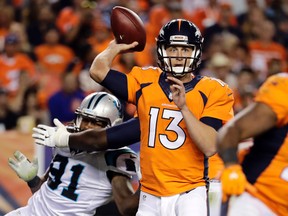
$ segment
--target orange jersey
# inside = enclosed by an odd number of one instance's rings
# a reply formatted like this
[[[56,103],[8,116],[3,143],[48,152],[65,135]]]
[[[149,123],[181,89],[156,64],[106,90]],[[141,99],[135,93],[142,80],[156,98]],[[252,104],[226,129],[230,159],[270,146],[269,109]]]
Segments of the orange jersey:
[[[288,73],[280,73],[270,77],[268,79],[261,87],[255,98],[257,102],[264,103],[271,107],[277,116],[277,126],[269,130],[261,135],[254,138],[254,143],[249,152],[245,157],[242,164],[243,170],[246,175],[248,180],[253,186],[252,188],[248,189],[250,193],[264,202],[268,206],[278,215],[288,215]]]
[[[52,46],[46,45],[47,44],[43,44],[36,47],[35,47],[34,51],[37,58],[38,63],[42,66],[45,72],[57,73],[60,74],[64,73],[69,64],[70,64],[75,56],[75,55],[72,49],[67,46],[62,45],[60,44]]]
[[[2,86],[7,89],[10,93],[14,93],[18,91],[19,85],[19,81],[20,73],[23,72],[27,73],[31,79],[35,78],[35,74],[36,74],[34,62],[25,54],[19,53],[12,58],[8,58],[6,55],[2,54],[0,57],[0,86]]]
[[[217,153],[209,158],[209,166],[208,173],[209,179],[219,179],[223,170],[225,167],[225,166],[223,161]]]
[[[127,79],[128,101],[137,105],[137,112],[140,120],[141,138],[140,156],[142,177],[141,183],[143,191],[157,196],[168,196],[181,193],[206,184],[205,180],[207,176],[207,159],[202,152],[198,149],[189,136],[182,114],[171,98],[170,93],[169,85],[165,80],[164,73],[153,67],[145,68],[134,67],[130,73],[126,75]],[[190,82],[185,84],[186,92],[186,100],[188,106],[197,119],[210,118],[216,119],[223,123],[227,122],[233,115],[233,95],[231,89],[224,83],[217,79],[197,76]]]
[[[252,67],[259,72],[258,77],[259,75],[260,80],[265,80],[269,74],[268,73],[268,62],[272,59],[277,59],[281,60],[282,65],[282,69],[286,69],[287,66],[286,63],[287,56],[285,47],[282,45],[278,43],[274,42],[269,43],[265,42],[265,43],[255,40],[257,41],[252,41],[248,43],[248,45],[251,56]]]
[[[79,13],[78,13],[71,7],[64,7],[60,12],[56,20],[56,24],[58,28],[64,34],[68,32],[73,28],[78,25],[79,25],[80,21],[80,17]]]

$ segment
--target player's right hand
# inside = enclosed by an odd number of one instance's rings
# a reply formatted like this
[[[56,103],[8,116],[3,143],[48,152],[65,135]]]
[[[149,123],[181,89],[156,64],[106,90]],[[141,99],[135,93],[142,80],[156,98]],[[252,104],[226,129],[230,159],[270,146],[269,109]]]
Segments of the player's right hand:
[[[68,132],[66,128],[58,119],[54,119],[53,121],[56,126],[57,127],[51,127],[46,125],[40,124],[33,128],[33,132],[32,136],[34,139],[36,144],[51,147],[59,147],[61,148],[68,147],[68,142],[70,133]]]
[[[238,195],[242,194],[245,190],[246,184],[247,184],[247,180],[245,175],[242,170],[242,168],[239,164],[235,164],[227,167],[223,170],[221,177],[222,188],[223,198],[223,202],[227,201],[227,199],[229,196]]]
[[[8,163],[11,168],[15,171],[18,176],[26,182],[28,182],[34,178],[36,177],[38,170],[38,161],[36,157],[31,163],[26,156],[19,151],[15,151],[14,154],[15,159],[13,158],[8,157]]]

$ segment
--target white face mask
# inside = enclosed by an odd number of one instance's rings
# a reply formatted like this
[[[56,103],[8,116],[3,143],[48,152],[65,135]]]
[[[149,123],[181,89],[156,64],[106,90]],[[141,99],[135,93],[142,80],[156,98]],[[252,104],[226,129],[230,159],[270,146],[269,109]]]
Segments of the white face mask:
[[[187,73],[192,73],[192,67],[194,63],[195,59],[195,57],[199,54],[200,50],[198,49],[197,51],[196,46],[192,45],[188,47],[193,49],[192,50],[191,54],[187,55],[185,52],[185,50],[183,54],[181,54],[181,57],[177,57],[177,55],[173,55],[173,51],[171,52],[172,54],[167,54],[167,50],[163,44],[158,52],[162,53],[163,61],[165,65],[165,72],[172,73],[174,77],[175,76],[179,77],[183,76]],[[183,44],[174,44],[176,48],[183,47]],[[177,58],[184,59],[184,61],[179,61],[179,65],[177,65],[177,61],[176,60]],[[180,50],[176,51],[174,52],[181,52],[181,50],[179,51]]]

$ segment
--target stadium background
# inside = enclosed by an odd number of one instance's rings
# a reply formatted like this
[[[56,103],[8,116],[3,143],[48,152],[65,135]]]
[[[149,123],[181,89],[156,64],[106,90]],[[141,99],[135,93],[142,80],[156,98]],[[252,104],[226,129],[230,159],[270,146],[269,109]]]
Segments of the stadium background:
[[[31,135],[31,128],[30,121],[26,119],[28,121],[23,121],[24,123],[11,130],[3,130],[0,123],[0,144],[1,148],[0,155],[1,166],[0,179],[0,216],[18,207],[26,205],[27,201],[32,194],[26,184],[20,179],[16,175],[10,168],[7,163],[8,157],[12,156],[15,150],[20,150],[29,158],[38,157],[40,167],[39,172],[40,176],[46,169],[51,159],[51,149],[34,145]],[[247,4],[248,0],[220,0],[217,2],[224,2],[230,4],[235,16],[248,11]],[[194,7],[200,7],[207,4],[208,0],[182,0],[182,7],[186,10],[193,10]],[[32,1],[28,0],[24,1],[12,0],[7,0],[5,1],[0,1],[0,4],[17,5],[17,2],[26,2],[27,4]],[[258,0],[259,7],[263,7],[267,4],[273,2],[272,0]],[[102,211],[102,215],[114,214],[115,213],[108,212],[116,208],[108,207]],[[124,4],[123,1],[110,0],[115,5],[120,4]],[[136,144],[131,147],[137,152],[139,151],[139,146]],[[145,2],[159,2],[156,4],[163,4],[161,0],[157,1],[147,1]],[[59,81],[53,82],[52,79],[50,84],[59,85]],[[57,2],[57,0],[49,0],[46,2]],[[135,179],[134,183],[135,189],[137,186],[137,182]],[[99,0],[98,2],[108,2],[110,1]],[[58,2],[73,2],[68,0]],[[150,10],[148,7],[147,13],[149,14]],[[134,1],[125,1],[129,3]],[[2,45],[0,39],[0,48]],[[205,43],[210,42],[206,40]],[[0,69],[1,71],[1,64]]]

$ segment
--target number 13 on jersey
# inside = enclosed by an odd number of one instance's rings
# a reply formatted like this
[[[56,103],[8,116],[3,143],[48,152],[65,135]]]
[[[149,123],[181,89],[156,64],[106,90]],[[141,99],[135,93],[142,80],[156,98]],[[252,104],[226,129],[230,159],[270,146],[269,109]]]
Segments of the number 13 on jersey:
[[[180,122],[182,121],[183,117],[180,111],[175,110],[165,109],[163,111],[161,116],[159,108],[151,107],[150,110],[149,135],[148,146],[153,148],[155,147],[156,139],[159,139],[159,141],[165,148],[173,150],[173,149],[177,149],[183,145],[186,139],[186,135],[184,131],[180,126]],[[165,133],[156,135],[157,128],[164,120],[169,121],[170,119],[170,122],[165,129],[165,132],[175,133],[175,138],[167,137],[169,136]]]

